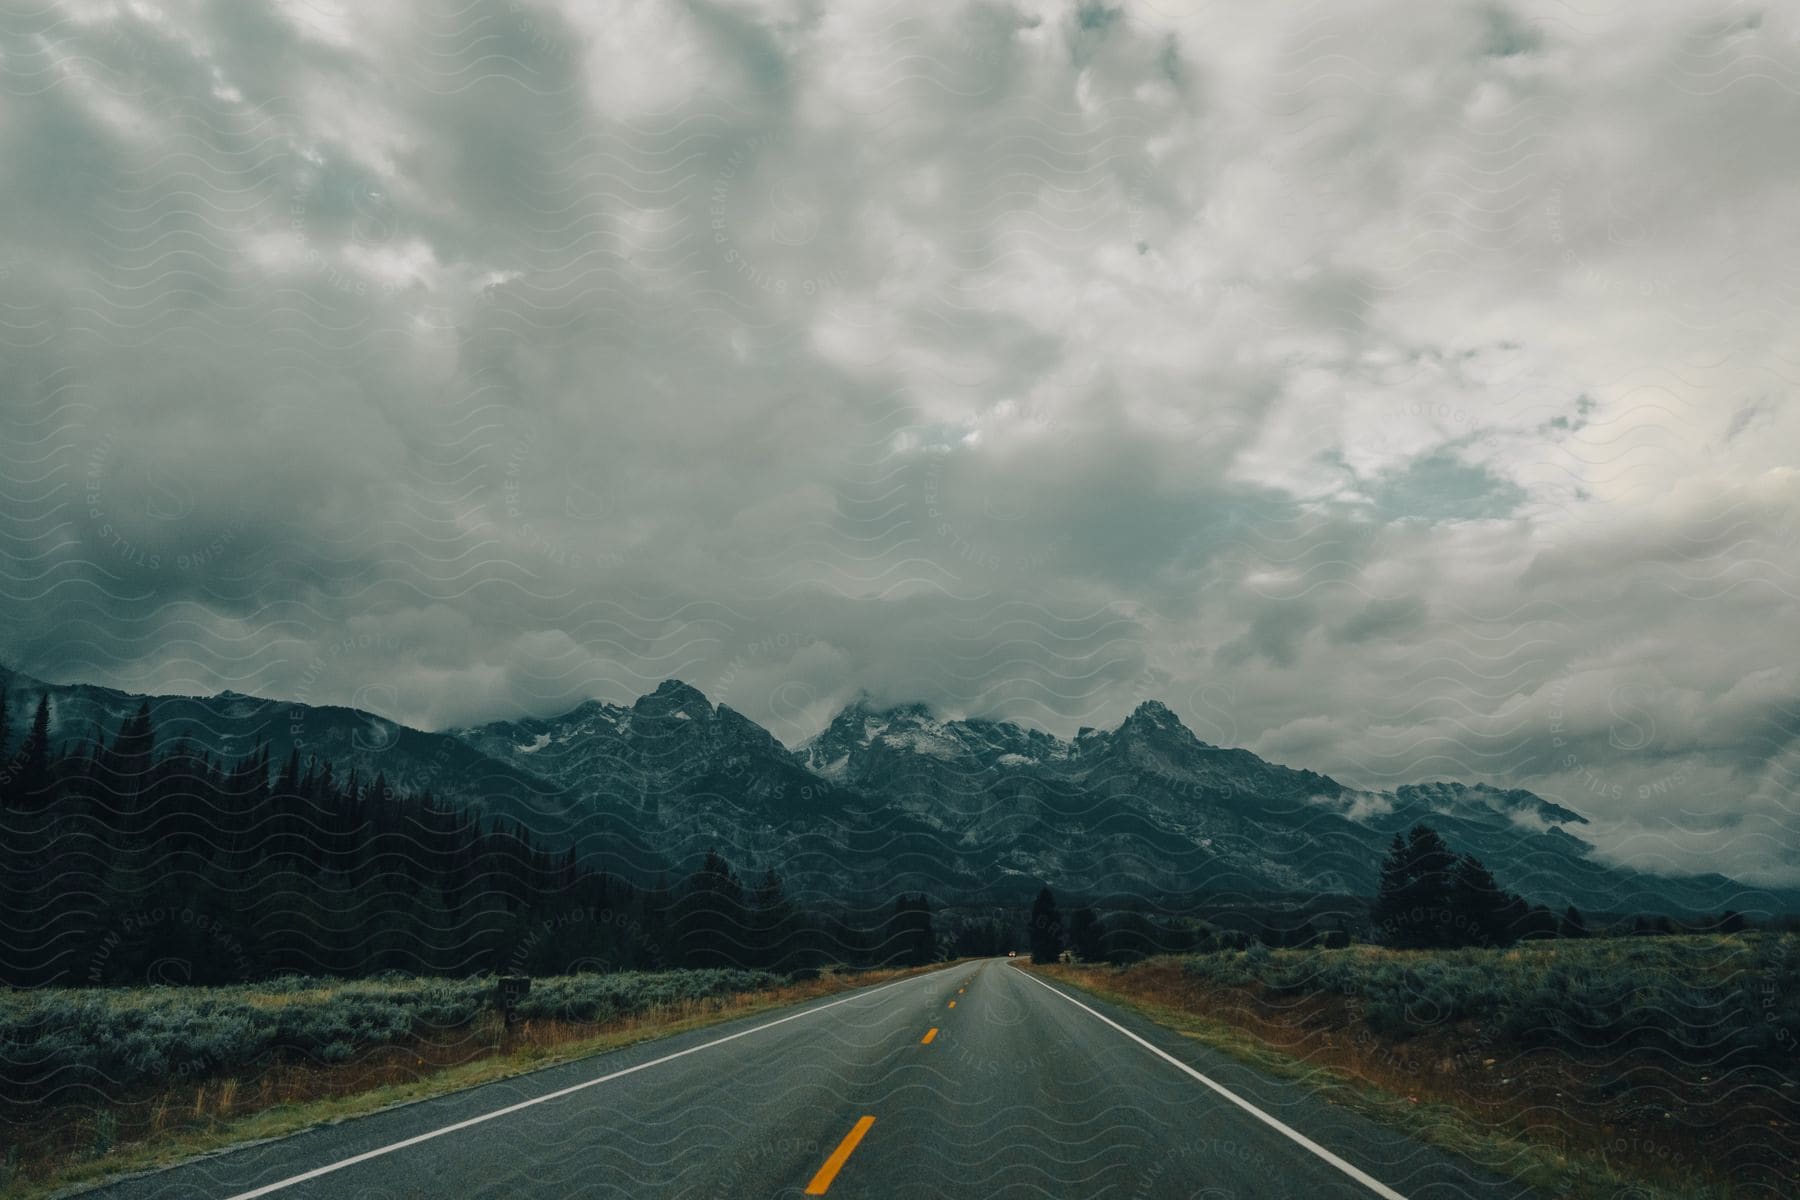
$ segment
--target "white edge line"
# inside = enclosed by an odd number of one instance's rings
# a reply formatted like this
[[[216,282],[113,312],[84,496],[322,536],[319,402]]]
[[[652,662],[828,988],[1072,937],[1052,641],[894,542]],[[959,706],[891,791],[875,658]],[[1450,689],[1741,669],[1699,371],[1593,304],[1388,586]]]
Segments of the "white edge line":
[[[1404,1196],[1190,1066],[1077,999],[1021,969],[1024,977],[1090,1014],[1187,1074],[1234,1104],[1387,1200],[1408,1200]]]
[[[372,1159],[593,1087],[692,1054],[898,986],[939,973],[930,972],[855,992],[848,996],[695,1046],[433,1130],[345,1158],[275,1182],[231,1196],[227,1200],[252,1200]]]

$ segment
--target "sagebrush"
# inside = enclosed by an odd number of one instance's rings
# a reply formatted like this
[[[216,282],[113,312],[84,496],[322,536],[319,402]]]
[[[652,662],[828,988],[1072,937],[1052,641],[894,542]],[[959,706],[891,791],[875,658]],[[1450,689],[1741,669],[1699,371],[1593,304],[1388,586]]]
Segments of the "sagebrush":
[[[40,1095],[87,1087],[109,1095],[141,1082],[208,1076],[280,1056],[334,1063],[351,1057],[358,1047],[388,1044],[462,1028],[494,1011],[494,979],[393,978],[356,981],[295,977],[248,985],[215,988],[49,989],[0,997],[0,1082],[12,1095]],[[602,1023],[690,1001],[703,1001],[774,988],[788,982],[784,976],[747,969],[697,969],[650,973],[585,974],[537,979],[517,1010],[519,1017]]]
[[[1513,948],[1410,952],[1373,948],[1228,952],[1183,956],[1182,971],[1205,982],[1234,986],[1257,985],[1276,995],[1332,994],[1349,998],[1375,1033],[1402,1039],[1448,1023],[1473,1022],[1492,1029],[1516,1046],[1556,1046],[1572,1051],[1653,1049],[1685,1061],[1719,1065],[1750,1062],[1791,1067],[1800,1064],[1800,936],[1760,933],[1727,936],[1659,937],[1525,942]]]

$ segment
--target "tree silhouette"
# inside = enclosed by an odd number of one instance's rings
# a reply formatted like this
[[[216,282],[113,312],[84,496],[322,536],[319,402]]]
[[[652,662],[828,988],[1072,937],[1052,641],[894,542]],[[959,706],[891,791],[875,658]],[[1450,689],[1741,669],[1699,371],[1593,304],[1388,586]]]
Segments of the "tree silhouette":
[[[1128,911],[1111,915],[1104,927],[1102,938],[1103,957],[1106,961],[1120,964],[1134,962],[1160,952],[1156,929],[1149,918],[1140,913]]]
[[[794,944],[796,917],[795,909],[786,896],[778,875],[772,867],[766,870],[750,896],[748,918],[751,934],[752,956],[757,965],[779,967],[787,965],[795,952]]]
[[[1475,856],[1464,854],[1456,860],[1450,884],[1448,928],[1440,930],[1437,945],[1495,945],[1509,943],[1515,935],[1511,925],[1517,915],[1512,910],[1512,897],[1501,889],[1491,872]]]
[[[745,958],[749,931],[743,901],[743,886],[727,862],[714,850],[708,850],[700,867],[686,880],[681,898],[677,903],[673,926],[679,964],[692,967],[733,965]]]
[[[1084,905],[1071,910],[1069,921],[1069,942],[1078,959],[1084,962],[1100,962],[1104,957],[1102,941],[1103,929],[1093,909]]]
[[[1062,918],[1051,890],[1046,884],[1033,902],[1028,932],[1032,962],[1040,963],[1055,963],[1063,948],[1063,929]]]
[[[997,920],[985,919],[964,922],[956,926],[951,936],[950,950],[952,957],[990,957],[1004,953],[1009,947],[1010,935]]]
[[[345,779],[328,760],[274,757],[265,743],[235,760],[215,759],[185,739],[160,749],[148,708],[131,711],[110,739],[100,730],[59,754],[50,745],[48,696],[0,776],[10,780],[0,812],[0,943],[0,986],[35,987],[162,983],[214,984],[288,974],[355,976],[386,969],[429,974],[667,968],[689,958],[699,966],[763,967],[807,960],[870,963],[894,929],[895,914],[886,905],[865,925],[852,915],[806,913],[789,900],[770,869],[747,900],[731,865],[715,851],[683,885],[643,887],[587,868],[573,846],[546,847],[514,820],[493,820],[396,787],[380,772],[369,786],[354,769]],[[908,904],[911,954],[935,955],[930,913],[922,895]]]
[[[901,895],[896,901],[886,957],[900,965],[922,965],[937,961],[936,937],[927,897],[923,893],[915,895]]]
[[[1436,832],[1421,823],[1404,835],[1396,834],[1380,870],[1378,890],[1373,916],[1387,943],[1399,947],[1424,947],[1449,944],[1445,931],[1451,919],[1451,884],[1458,860]]]
[[[48,694],[43,692],[40,697],[31,725],[18,753],[18,765],[12,788],[16,804],[27,807],[42,805],[47,799],[51,784],[49,729],[50,712]]]
[[[1473,945],[1509,945],[1522,936],[1555,937],[1560,925],[1548,908],[1530,906],[1524,899],[1503,889],[1481,861],[1470,854],[1456,855],[1437,833],[1421,823],[1404,835],[1396,835],[1381,868],[1373,918],[1388,945],[1403,948],[1451,947]]]

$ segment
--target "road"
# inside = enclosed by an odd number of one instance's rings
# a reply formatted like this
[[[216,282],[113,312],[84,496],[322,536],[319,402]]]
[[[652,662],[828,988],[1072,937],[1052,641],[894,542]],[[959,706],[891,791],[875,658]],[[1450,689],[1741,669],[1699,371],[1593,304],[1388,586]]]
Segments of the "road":
[[[1247,1198],[1407,1197],[1411,1200],[1529,1196],[1399,1133],[1389,1131],[1119,1009],[1000,960],[968,964],[636,1046],[128,1179],[93,1194],[116,1200],[278,1197],[282,1200],[395,1200],[449,1197],[992,1197]]]

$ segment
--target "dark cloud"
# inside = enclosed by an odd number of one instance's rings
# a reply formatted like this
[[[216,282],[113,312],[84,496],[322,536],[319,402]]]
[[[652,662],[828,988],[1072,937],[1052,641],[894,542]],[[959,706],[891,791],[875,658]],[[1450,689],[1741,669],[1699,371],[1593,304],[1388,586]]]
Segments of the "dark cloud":
[[[1393,638],[1421,628],[1426,618],[1427,611],[1424,601],[1415,595],[1388,599],[1373,599],[1359,611],[1331,629],[1330,635],[1335,642],[1355,644],[1378,638]]]
[[[1800,21],[1772,11],[1752,25],[1675,2],[1604,14],[1514,4],[1292,16],[1267,7],[978,3],[906,12],[884,4],[285,3],[66,6],[0,16],[0,208],[0,455],[7,661],[39,674],[147,690],[220,690],[363,704],[428,727],[635,695],[679,674],[795,741],[855,694],[1019,718],[1069,733],[1163,696],[1204,736],[1374,786],[1447,775],[1530,786],[1589,815],[1608,854],[1680,869],[1741,857],[1740,874],[1794,879],[1797,679],[1779,649],[1799,642],[1800,429],[1778,386],[1792,370],[1792,157],[1773,153],[1800,111]]]

